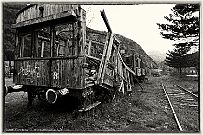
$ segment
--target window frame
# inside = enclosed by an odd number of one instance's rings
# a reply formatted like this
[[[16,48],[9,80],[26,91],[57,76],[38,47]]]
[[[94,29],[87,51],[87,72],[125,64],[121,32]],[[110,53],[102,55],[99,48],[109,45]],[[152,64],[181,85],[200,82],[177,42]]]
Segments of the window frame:
[[[17,52],[17,59],[33,59],[37,58],[37,59],[56,58],[60,58],[65,57],[63,58],[73,57],[77,57],[82,52],[78,52],[79,44],[78,46],[77,40],[78,36],[77,38],[78,30],[74,27],[77,27],[77,22],[73,22],[65,21],[67,22],[63,22],[55,24],[46,25],[42,25],[39,27],[35,27],[34,29],[30,29],[28,32],[26,29],[18,29],[16,34],[17,38],[16,40]],[[57,42],[56,37],[57,36],[56,31],[56,27],[62,25],[71,25],[71,27],[70,32],[72,33],[72,37],[70,39],[66,41],[64,39],[65,45],[66,45],[70,48],[70,46],[73,46],[73,49],[70,49],[69,52],[72,51],[70,54],[66,55],[65,54],[65,46],[63,47],[64,51],[64,53],[61,57],[61,55],[57,55],[60,53],[58,51],[60,47],[55,43]],[[50,55],[47,57],[41,57],[42,55],[42,45],[39,45],[39,30],[44,28],[48,28],[49,29],[50,39],[49,43],[50,47]],[[31,34],[31,56],[28,57],[24,57],[22,53],[23,53],[22,37],[25,35],[29,35],[27,34]],[[67,42],[71,42],[71,45],[69,43],[66,43]],[[44,54],[44,49],[43,51],[43,56]],[[40,47],[40,51],[38,50]],[[62,33],[64,32],[59,32]],[[57,49],[57,53],[56,51]]]
[[[78,47],[77,43],[76,39],[77,41],[77,35],[75,35],[76,32],[74,26],[75,28],[76,23],[75,25],[76,22],[61,22],[63,23],[59,23],[53,26],[54,28],[54,44],[55,46],[52,48],[56,48],[57,53],[56,51],[55,53],[56,55],[52,57],[56,58],[67,57],[72,57],[77,56],[80,54],[78,53],[76,48]],[[58,39],[62,41],[63,41],[65,45],[63,45],[64,54],[61,56],[59,56],[59,52],[61,46],[62,47],[59,43],[57,44],[56,45],[57,38],[58,35],[62,33],[64,33],[65,32],[71,32],[72,35],[70,39],[68,40],[64,40]],[[56,27],[58,26],[62,25],[60,26],[65,25],[71,25],[71,27],[72,29],[67,30],[63,30],[58,33],[56,33]],[[71,53],[67,55],[65,51],[67,50],[64,48],[68,47],[69,49],[69,53]],[[71,43],[68,43],[69,42]]]
[[[18,38],[19,52],[18,57],[23,58],[32,58],[33,54],[32,52],[33,42],[33,37],[32,39],[33,35],[33,32],[31,31],[27,31],[29,32],[23,32],[18,34]],[[31,49],[30,52],[30,56],[24,56],[25,48],[25,44],[23,39],[26,35],[30,35],[31,37],[30,43],[31,41],[30,45]]]

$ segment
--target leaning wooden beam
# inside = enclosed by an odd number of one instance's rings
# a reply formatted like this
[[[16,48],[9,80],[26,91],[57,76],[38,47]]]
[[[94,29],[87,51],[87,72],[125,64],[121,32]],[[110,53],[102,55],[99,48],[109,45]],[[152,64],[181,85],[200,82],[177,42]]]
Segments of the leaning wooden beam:
[[[112,31],[107,18],[105,13],[103,9],[101,12],[101,15],[104,21],[107,28],[110,33],[112,33]]]
[[[121,53],[118,53],[118,57],[119,57],[122,63],[129,72],[136,76],[136,73],[129,68],[124,62],[120,54]],[[135,79],[142,90],[143,90],[143,88],[135,76],[134,80]]]
[[[123,83],[124,84],[122,79],[120,86],[118,90],[120,93],[122,91],[124,95]]]
[[[88,48],[88,53],[86,54],[90,55],[91,53],[91,41],[89,41]]]
[[[132,91],[131,80],[130,81],[130,76],[129,72],[127,72],[128,84],[128,91]]]
[[[43,41],[42,40],[42,44],[41,48],[42,46],[41,51],[41,57],[43,57],[44,51],[44,46],[45,42]]]
[[[111,34],[107,33],[106,41],[104,46],[102,58],[101,63],[99,69],[98,75],[98,79],[97,80],[99,84],[102,80],[101,76],[102,78],[103,67],[105,62],[107,47],[108,49],[108,43],[110,35]]]
[[[136,75],[136,73],[127,66],[124,62],[119,52],[118,55],[122,63],[126,69],[134,75]]]
[[[107,49],[105,56],[105,57],[104,61],[105,59],[104,63],[101,76],[101,82],[103,83],[104,76],[106,67],[107,67],[107,62],[108,62],[110,57],[113,44],[113,33],[112,35],[111,33],[110,38]]]

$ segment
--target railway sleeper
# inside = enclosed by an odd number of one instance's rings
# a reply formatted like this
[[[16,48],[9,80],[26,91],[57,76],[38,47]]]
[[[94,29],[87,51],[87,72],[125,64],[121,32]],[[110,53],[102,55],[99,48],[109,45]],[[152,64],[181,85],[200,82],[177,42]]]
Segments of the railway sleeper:
[[[186,99],[184,100],[191,101],[195,101],[195,100],[191,98],[190,99]]]
[[[193,105],[189,105],[189,107],[197,107],[199,106],[195,104]]]
[[[185,95],[185,93],[168,93],[168,95]]]

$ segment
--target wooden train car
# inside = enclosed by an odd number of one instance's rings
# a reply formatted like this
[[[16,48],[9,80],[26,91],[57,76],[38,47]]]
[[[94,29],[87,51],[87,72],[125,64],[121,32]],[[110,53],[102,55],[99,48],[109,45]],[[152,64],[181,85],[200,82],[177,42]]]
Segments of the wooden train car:
[[[135,77],[141,82],[145,80],[146,72],[145,66],[146,68],[146,66],[143,61],[140,57],[140,56],[135,54],[131,54],[129,55],[125,55],[124,57],[124,61],[128,67],[132,69],[136,74],[136,75]]]
[[[101,15],[107,27],[108,31],[102,43],[97,40],[87,39],[86,34],[86,12],[82,9],[80,5],[54,4],[40,4],[36,4],[30,5],[20,11],[17,15],[16,24],[12,25],[16,30],[16,44],[14,66],[14,83],[17,85],[13,87],[5,87],[7,93],[20,91],[24,91],[28,92],[28,105],[31,105],[34,98],[37,95],[40,100],[46,101],[52,104],[56,103],[59,98],[63,96],[72,96],[77,98],[80,102],[80,110],[84,111],[88,110],[104,101],[111,99],[119,92],[125,93],[127,91],[131,91],[133,83],[132,79],[133,77],[143,75],[142,71],[139,70],[134,65],[133,70],[125,64],[119,52],[119,42],[112,32],[104,11],[101,11]]]

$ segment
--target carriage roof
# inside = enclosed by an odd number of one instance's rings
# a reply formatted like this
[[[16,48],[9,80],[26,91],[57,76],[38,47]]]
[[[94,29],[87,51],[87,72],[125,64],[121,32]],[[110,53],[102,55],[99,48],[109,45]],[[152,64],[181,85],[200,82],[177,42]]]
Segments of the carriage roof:
[[[24,8],[17,13],[16,25],[15,23],[13,26],[15,28],[17,28],[34,24],[51,20],[53,20],[66,17],[72,17],[72,19],[77,17],[81,15],[79,15],[79,10],[81,9],[79,5],[61,4],[33,4]]]

